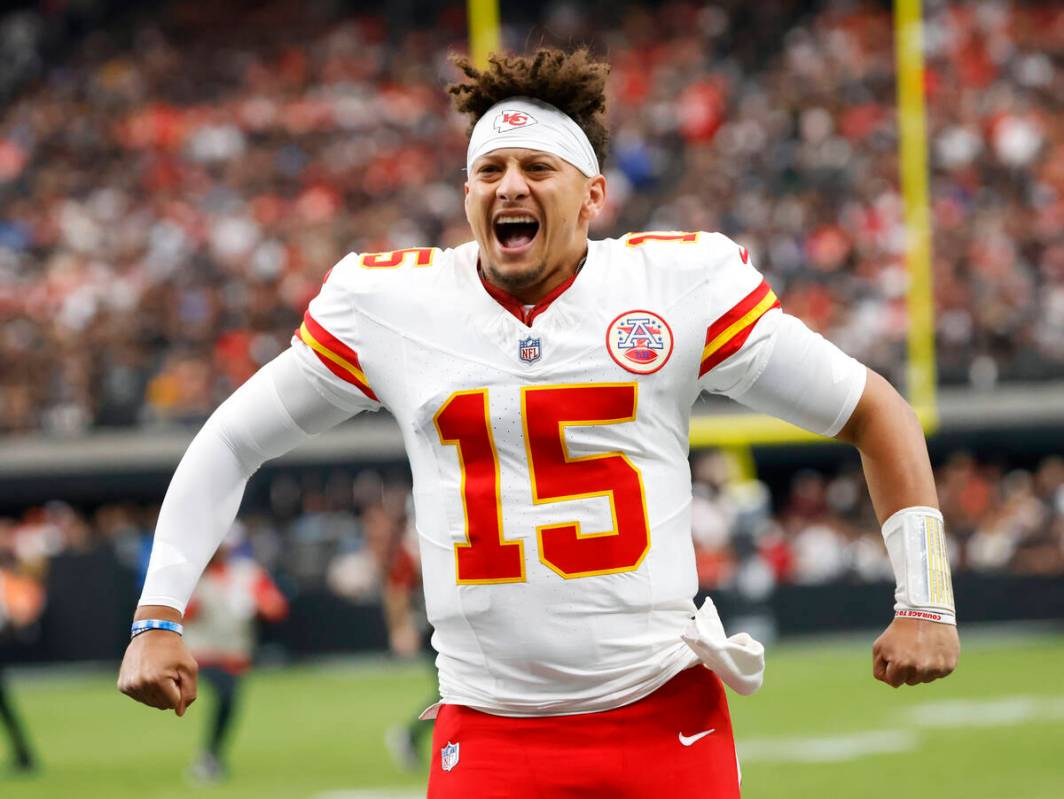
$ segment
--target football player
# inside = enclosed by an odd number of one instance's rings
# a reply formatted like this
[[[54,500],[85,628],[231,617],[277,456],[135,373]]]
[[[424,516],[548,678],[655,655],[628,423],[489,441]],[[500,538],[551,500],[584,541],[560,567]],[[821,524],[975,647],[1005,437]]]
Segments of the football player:
[[[214,691],[215,701],[204,750],[186,773],[193,782],[207,784],[223,781],[228,775],[225,753],[233,728],[244,676],[251,667],[256,634],[256,618],[275,624],[287,617],[288,603],[269,574],[248,554],[240,551],[244,542],[244,527],[237,523],[209,562],[184,612],[185,643],[198,665],[200,675]]]
[[[4,524],[4,520],[0,520],[0,645],[10,645],[17,641],[22,633],[33,628],[43,613],[45,605],[45,593],[40,575],[43,564],[27,569],[28,564],[20,562],[16,555],[13,538]],[[10,743],[11,753],[11,770],[15,773],[33,772],[38,766],[24,724],[16,710],[5,675],[4,663],[0,659],[0,722]]]
[[[894,619],[873,647],[873,676],[893,686],[931,681],[953,671],[959,650],[941,517],[922,430],[911,408],[887,382],[787,315],[744,249],[716,232],[646,232],[589,242],[588,227],[606,203],[605,65],[580,52],[541,50],[531,57],[494,57],[484,72],[459,59],[466,80],[449,88],[458,110],[471,118],[464,206],[475,240],[450,250],[428,247],[346,256],[330,271],[288,350],[260,371],[214,412],[179,464],[161,511],[148,575],[119,679],[119,689],[141,702],[183,714],[196,695],[195,667],[180,637],[181,614],[197,578],[230,524],[249,476],[263,463],[358,412],[387,408],[397,419],[409,454],[426,601],[437,658],[440,700],[425,713],[436,722],[429,797],[658,796],[663,783],[678,797],[737,797],[738,772],[723,682],[743,694],[761,686],[764,648],[744,633],[727,637],[710,601],[696,611],[688,437],[690,406],[702,391],[716,393],[858,447],[898,580]]]

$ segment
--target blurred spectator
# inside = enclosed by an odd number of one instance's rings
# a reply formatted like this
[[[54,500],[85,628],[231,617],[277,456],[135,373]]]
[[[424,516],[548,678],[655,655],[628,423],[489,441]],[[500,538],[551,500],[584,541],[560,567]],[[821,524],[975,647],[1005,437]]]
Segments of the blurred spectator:
[[[74,434],[95,426],[197,422],[253,371],[281,350],[328,267],[349,250],[374,251],[431,243],[450,246],[468,238],[461,199],[464,123],[447,109],[445,52],[464,46],[463,14],[443,5],[435,19],[389,27],[380,16],[341,16],[342,6],[271,3],[243,15],[240,4],[169,3],[70,43],[62,63],[42,64],[37,15],[29,10],[0,20],[0,42],[14,59],[0,81],[23,87],[0,117],[0,431]],[[902,382],[905,334],[902,206],[899,194],[891,16],[879,3],[809,4],[786,0],[750,26],[748,4],[728,0],[709,6],[683,2],[584,8],[568,2],[545,10],[543,40],[587,41],[610,53],[614,153],[606,165],[612,199],[595,235],[654,228],[722,230],[748,246],[789,309],[873,367]],[[988,387],[1002,380],[1064,377],[1064,170],[1059,55],[1064,11],[1053,3],[932,4],[927,11],[927,79],[938,359],[943,380]]]
[[[0,520],[0,644],[25,635],[33,626],[43,611],[45,598],[36,561],[20,562],[16,552],[12,525],[5,520]],[[30,772],[36,767],[36,760],[31,749],[25,729],[15,709],[5,677],[2,659],[0,661],[0,719],[10,744],[11,752],[11,767],[14,772]]]
[[[737,465],[723,452],[714,450],[696,457],[693,464],[692,531],[697,556],[696,565],[700,584],[720,584],[730,578],[735,568],[733,553],[728,545],[736,525],[738,514],[735,492],[740,482]]]
[[[185,637],[189,650],[198,663],[201,683],[213,692],[214,700],[204,751],[189,770],[189,777],[198,783],[216,783],[228,775],[225,754],[234,721],[242,677],[251,668],[257,617],[270,622],[281,621],[288,614],[288,603],[268,574],[246,553],[243,525],[236,524],[208,565],[195,590],[185,614]]]

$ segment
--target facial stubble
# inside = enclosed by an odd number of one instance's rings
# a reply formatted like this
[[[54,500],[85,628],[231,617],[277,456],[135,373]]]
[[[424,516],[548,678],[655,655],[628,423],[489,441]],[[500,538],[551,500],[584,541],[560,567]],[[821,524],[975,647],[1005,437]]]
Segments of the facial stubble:
[[[515,295],[522,290],[534,285],[542,279],[547,270],[547,264],[544,258],[539,264],[529,269],[516,274],[512,273],[504,273],[497,269],[491,264],[485,261],[482,267],[489,282]]]

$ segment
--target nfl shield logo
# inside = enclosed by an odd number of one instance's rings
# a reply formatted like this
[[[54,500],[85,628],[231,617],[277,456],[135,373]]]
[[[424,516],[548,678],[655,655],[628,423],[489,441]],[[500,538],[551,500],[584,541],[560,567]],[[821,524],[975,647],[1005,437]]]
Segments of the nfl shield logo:
[[[519,341],[519,356],[521,361],[531,364],[539,360],[541,356],[541,339],[529,337]]]
[[[441,763],[444,771],[450,771],[458,764],[459,758],[459,744],[449,742],[446,746],[441,749]]]

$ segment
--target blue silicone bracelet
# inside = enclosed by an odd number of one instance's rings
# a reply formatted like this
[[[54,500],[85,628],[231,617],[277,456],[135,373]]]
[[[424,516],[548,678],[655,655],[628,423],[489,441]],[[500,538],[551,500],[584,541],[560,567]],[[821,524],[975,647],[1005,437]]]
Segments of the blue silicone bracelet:
[[[146,619],[133,622],[131,629],[131,639],[142,633],[152,630],[165,630],[177,633],[179,636],[183,634],[183,625],[172,621],[156,619]]]

